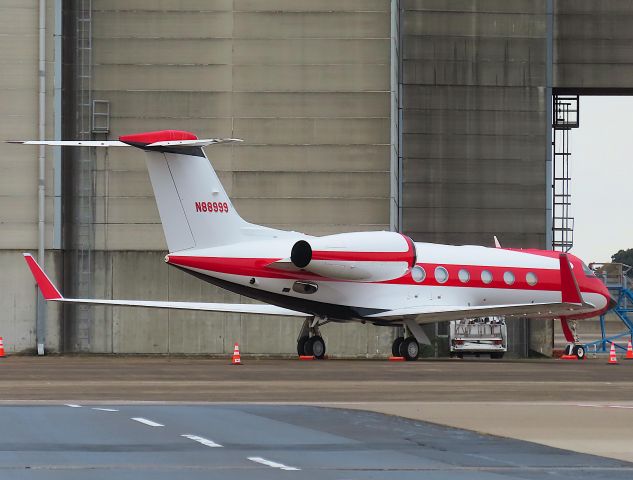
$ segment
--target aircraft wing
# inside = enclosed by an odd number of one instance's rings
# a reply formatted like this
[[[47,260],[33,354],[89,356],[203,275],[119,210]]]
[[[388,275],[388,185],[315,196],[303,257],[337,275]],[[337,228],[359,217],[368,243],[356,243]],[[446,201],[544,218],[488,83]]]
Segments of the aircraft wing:
[[[51,301],[80,304],[158,308],[203,311],[226,312],[254,314],[259,314],[300,317],[308,317],[308,314],[267,304],[240,304],[218,303],[185,302],[130,300],[86,299],[80,299],[64,298],[35,260],[31,254],[23,253],[25,259],[45,299]]]
[[[493,316],[503,316],[507,318],[557,318],[561,316],[595,309],[594,305],[587,303],[578,304],[576,303],[560,302],[558,303],[538,303],[503,305],[496,305],[469,307],[455,306],[422,306],[397,309],[367,316],[367,318],[373,318],[390,321],[412,319],[421,324],[478,317]]]

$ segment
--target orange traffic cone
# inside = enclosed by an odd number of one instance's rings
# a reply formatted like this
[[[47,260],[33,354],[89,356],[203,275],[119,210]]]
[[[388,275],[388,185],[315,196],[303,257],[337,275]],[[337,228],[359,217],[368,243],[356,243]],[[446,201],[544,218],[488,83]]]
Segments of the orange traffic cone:
[[[627,350],[626,354],[625,359],[633,359],[633,346],[631,341],[630,339],[627,346]]]
[[[235,343],[234,348],[231,365],[241,365],[241,360],[238,343]]]
[[[611,347],[610,351],[608,364],[618,364],[618,362],[614,343],[611,343]]]
[[[0,337],[0,358],[4,358],[6,356],[5,353],[3,341],[3,339],[4,338]]]

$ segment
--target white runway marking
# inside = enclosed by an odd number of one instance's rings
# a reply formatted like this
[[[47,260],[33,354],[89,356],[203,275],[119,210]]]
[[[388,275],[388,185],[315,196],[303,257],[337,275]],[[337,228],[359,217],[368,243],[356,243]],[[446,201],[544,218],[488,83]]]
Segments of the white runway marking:
[[[81,405],[75,404],[65,404],[65,406],[73,408],[81,408]]]
[[[199,436],[188,434],[183,434],[181,436],[192,440],[202,444],[209,447],[222,447],[222,445],[216,443],[211,440]]]
[[[117,412],[120,410],[108,408],[93,407],[92,409],[94,410],[110,412]]]
[[[289,466],[279,463],[268,460],[261,457],[248,457],[248,460],[265,465],[270,467],[288,471],[299,471],[300,469],[295,467]]]
[[[134,417],[130,419],[146,425],[154,427],[164,427],[164,425],[147,419],[140,417]]]
[[[622,405],[600,404],[577,404],[576,406],[582,407],[603,408],[627,409],[633,409],[633,406],[629,405]]]

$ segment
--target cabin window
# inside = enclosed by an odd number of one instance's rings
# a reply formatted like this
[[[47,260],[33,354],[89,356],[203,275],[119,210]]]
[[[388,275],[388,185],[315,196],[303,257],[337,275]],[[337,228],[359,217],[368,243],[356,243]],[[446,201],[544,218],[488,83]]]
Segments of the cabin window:
[[[533,286],[537,284],[538,280],[537,275],[532,272],[528,272],[526,275],[526,282],[531,286]]]
[[[470,274],[468,270],[464,269],[460,269],[458,273],[458,277],[459,279],[462,283],[466,283],[469,282],[470,278]]]
[[[487,270],[483,270],[481,273],[481,279],[484,284],[489,284],[492,282],[493,278],[493,276],[491,272]]]
[[[426,274],[425,269],[417,265],[412,268],[411,273],[412,277],[414,281],[419,283],[424,281],[426,277]]]
[[[508,285],[513,285],[515,281],[515,276],[512,272],[508,271],[506,271],[503,276],[504,280],[504,282]]]
[[[438,266],[435,270],[435,278],[438,283],[445,283],[448,279],[449,275],[447,270],[443,267]]]

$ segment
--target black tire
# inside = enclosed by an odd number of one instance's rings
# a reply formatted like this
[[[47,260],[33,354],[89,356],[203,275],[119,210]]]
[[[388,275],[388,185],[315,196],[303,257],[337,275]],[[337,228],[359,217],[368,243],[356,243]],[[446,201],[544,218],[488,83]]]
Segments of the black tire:
[[[399,350],[400,356],[404,357],[406,361],[414,361],[418,359],[420,353],[420,349],[419,345],[417,341],[414,337],[407,337],[401,344]]]
[[[392,345],[392,354],[395,358],[400,356],[400,346],[404,340],[404,337],[397,337],[394,341]]]
[[[497,352],[495,353],[491,353],[490,356],[491,359],[502,359],[504,356],[504,352]]]
[[[573,356],[574,355],[580,360],[584,359],[586,356],[586,349],[584,345],[574,345],[572,352]]]
[[[575,354],[574,351],[575,345],[573,344],[567,344],[564,351],[565,355],[570,355]]]
[[[297,352],[299,356],[304,356],[306,355],[305,346],[306,342],[309,340],[309,336],[304,336],[300,338],[299,338],[297,342]]]
[[[318,336],[313,336],[315,337],[310,338],[308,344],[309,342],[309,348],[311,353],[308,355],[313,355],[317,359],[324,359],[326,351],[326,346],[324,341],[322,337]]]

